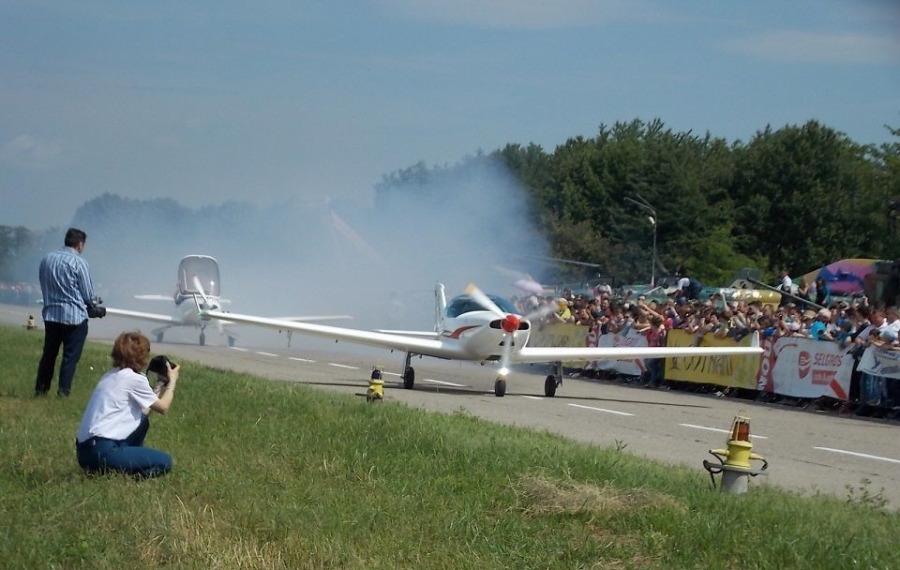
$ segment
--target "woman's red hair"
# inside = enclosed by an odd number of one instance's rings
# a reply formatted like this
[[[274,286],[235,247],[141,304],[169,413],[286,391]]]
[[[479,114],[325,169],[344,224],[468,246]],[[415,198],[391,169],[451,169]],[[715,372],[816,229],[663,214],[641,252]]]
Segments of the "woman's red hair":
[[[111,354],[114,366],[121,368],[129,368],[138,373],[142,372],[149,362],[150,344],[148,338],[138,331],[131,332],[123,332],[115,340]]]

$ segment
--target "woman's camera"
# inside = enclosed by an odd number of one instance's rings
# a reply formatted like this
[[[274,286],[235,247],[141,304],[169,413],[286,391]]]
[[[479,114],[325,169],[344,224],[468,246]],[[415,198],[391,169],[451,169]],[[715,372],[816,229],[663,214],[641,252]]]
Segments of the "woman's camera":
[[[147,367],[147,371],[156,373],[163,384],[168,383],[168,368],[170,367],[174,368],[176,364],[170,360],[164,355],[157,355],[151,359]]]

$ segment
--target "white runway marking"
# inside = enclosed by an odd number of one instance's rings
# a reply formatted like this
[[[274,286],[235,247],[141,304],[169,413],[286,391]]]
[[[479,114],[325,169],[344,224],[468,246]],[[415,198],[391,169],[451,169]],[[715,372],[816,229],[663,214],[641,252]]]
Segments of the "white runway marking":
[[[849,451],[823,447],[814,447],[814,449],[849,455],[864,458],[878,460],[893,463],[900,464],[900,460],[868,454]]]
[[[709,431],[726,434],[731,434],[730,430],[709,427],[696,425],[692,424],[679,424],[680,426],[685,427],[704,430]],[[765,436],[755,435],[751,434],[750,437],[760,439],[769,439]]]
[[[617,415],[628,416],[634,416],[634,414],[630,413],[607,409],[587,406],[576,404],[568,404],[569,406],[578,408],[591,410],[603,412]]]
[[[384,375],[399,377],[402,375],[398,373],[388,372],[383,372]]]
[[[425,378],[424,381],[427,382],[444,385],[458,387],[465,387],[466,385],[461,384],[438,380]]]
[[[248,350],[249,349],[238,347],[228,347],[231,349],[237,351],[243,352],[247,352]]]
[[[341,364],[335,363],[328,363],[329,366],[331,366],[340,368],[357,370],[359,367]]]
[[[273,353],[266,352],[260,351],[255,351],[256,354],[265,356],[274,357],[278,357],[278,355]]]
[[[526,395],[521,396],[524,398],[535,400],[542,400],[545,398],[541,397]]]
[[[291,360],[292,360],[300,362],[315,363],[315,361],[313,360],[296,357],[287,357]]]

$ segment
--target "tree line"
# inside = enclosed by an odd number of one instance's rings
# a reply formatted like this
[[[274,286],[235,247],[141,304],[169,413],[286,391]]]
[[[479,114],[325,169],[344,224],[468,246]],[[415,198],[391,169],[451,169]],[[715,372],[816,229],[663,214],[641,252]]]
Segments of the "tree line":
[[[877,145],[857,144],[846,135],[816,121],[774,129],[767,126],[746,142],[671,130],[659,119],[646,122],[639,120],[600,126],[595,138],[573,137],[549,153],[537,145],[510,144],[491,153],[472,156],[455,165],[427,168],[422,164],[387,175],[375,189],[383,194],[426,188],[429,180],[453,176],[484,161],[499,161],[513,173],[530,201],[533,221],[549,242],[553,256],[601,264],[600,272],[623,282],[649,282],[654,230],[647,211],[626,198],[646,201],[656,212],[659,270],[682,267],[709,285],[726,284],[742,267],[755,267],[771,278],[784,268],[796,276],[843,258],[857,257],[891,259],[898,257],[895,220],[900,213],[900,142]],[[557,272],[576,275],[584,270],[574,268]],[[887,127],[894,137],[900,137],[900,130]]]

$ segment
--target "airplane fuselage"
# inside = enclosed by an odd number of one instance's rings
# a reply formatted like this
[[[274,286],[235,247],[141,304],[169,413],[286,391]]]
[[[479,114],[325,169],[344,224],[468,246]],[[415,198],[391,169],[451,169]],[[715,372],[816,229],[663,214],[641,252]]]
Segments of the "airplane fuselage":
[[[478,361],[499,359],[503,350],[504,332],[500,326],[492,327],[492,323],[498,323],[498,317],[489,311],[475,311],[465,313],[457,317],[445,317],[442,321],[441,339],[449,341],[457,349],[453,351],[457,358],[464,358]],[[514,354],[522,347],[526,346],[530,335],[530,324],[523,320],[521,328],[510,335],[512,339],[512,353]]]

